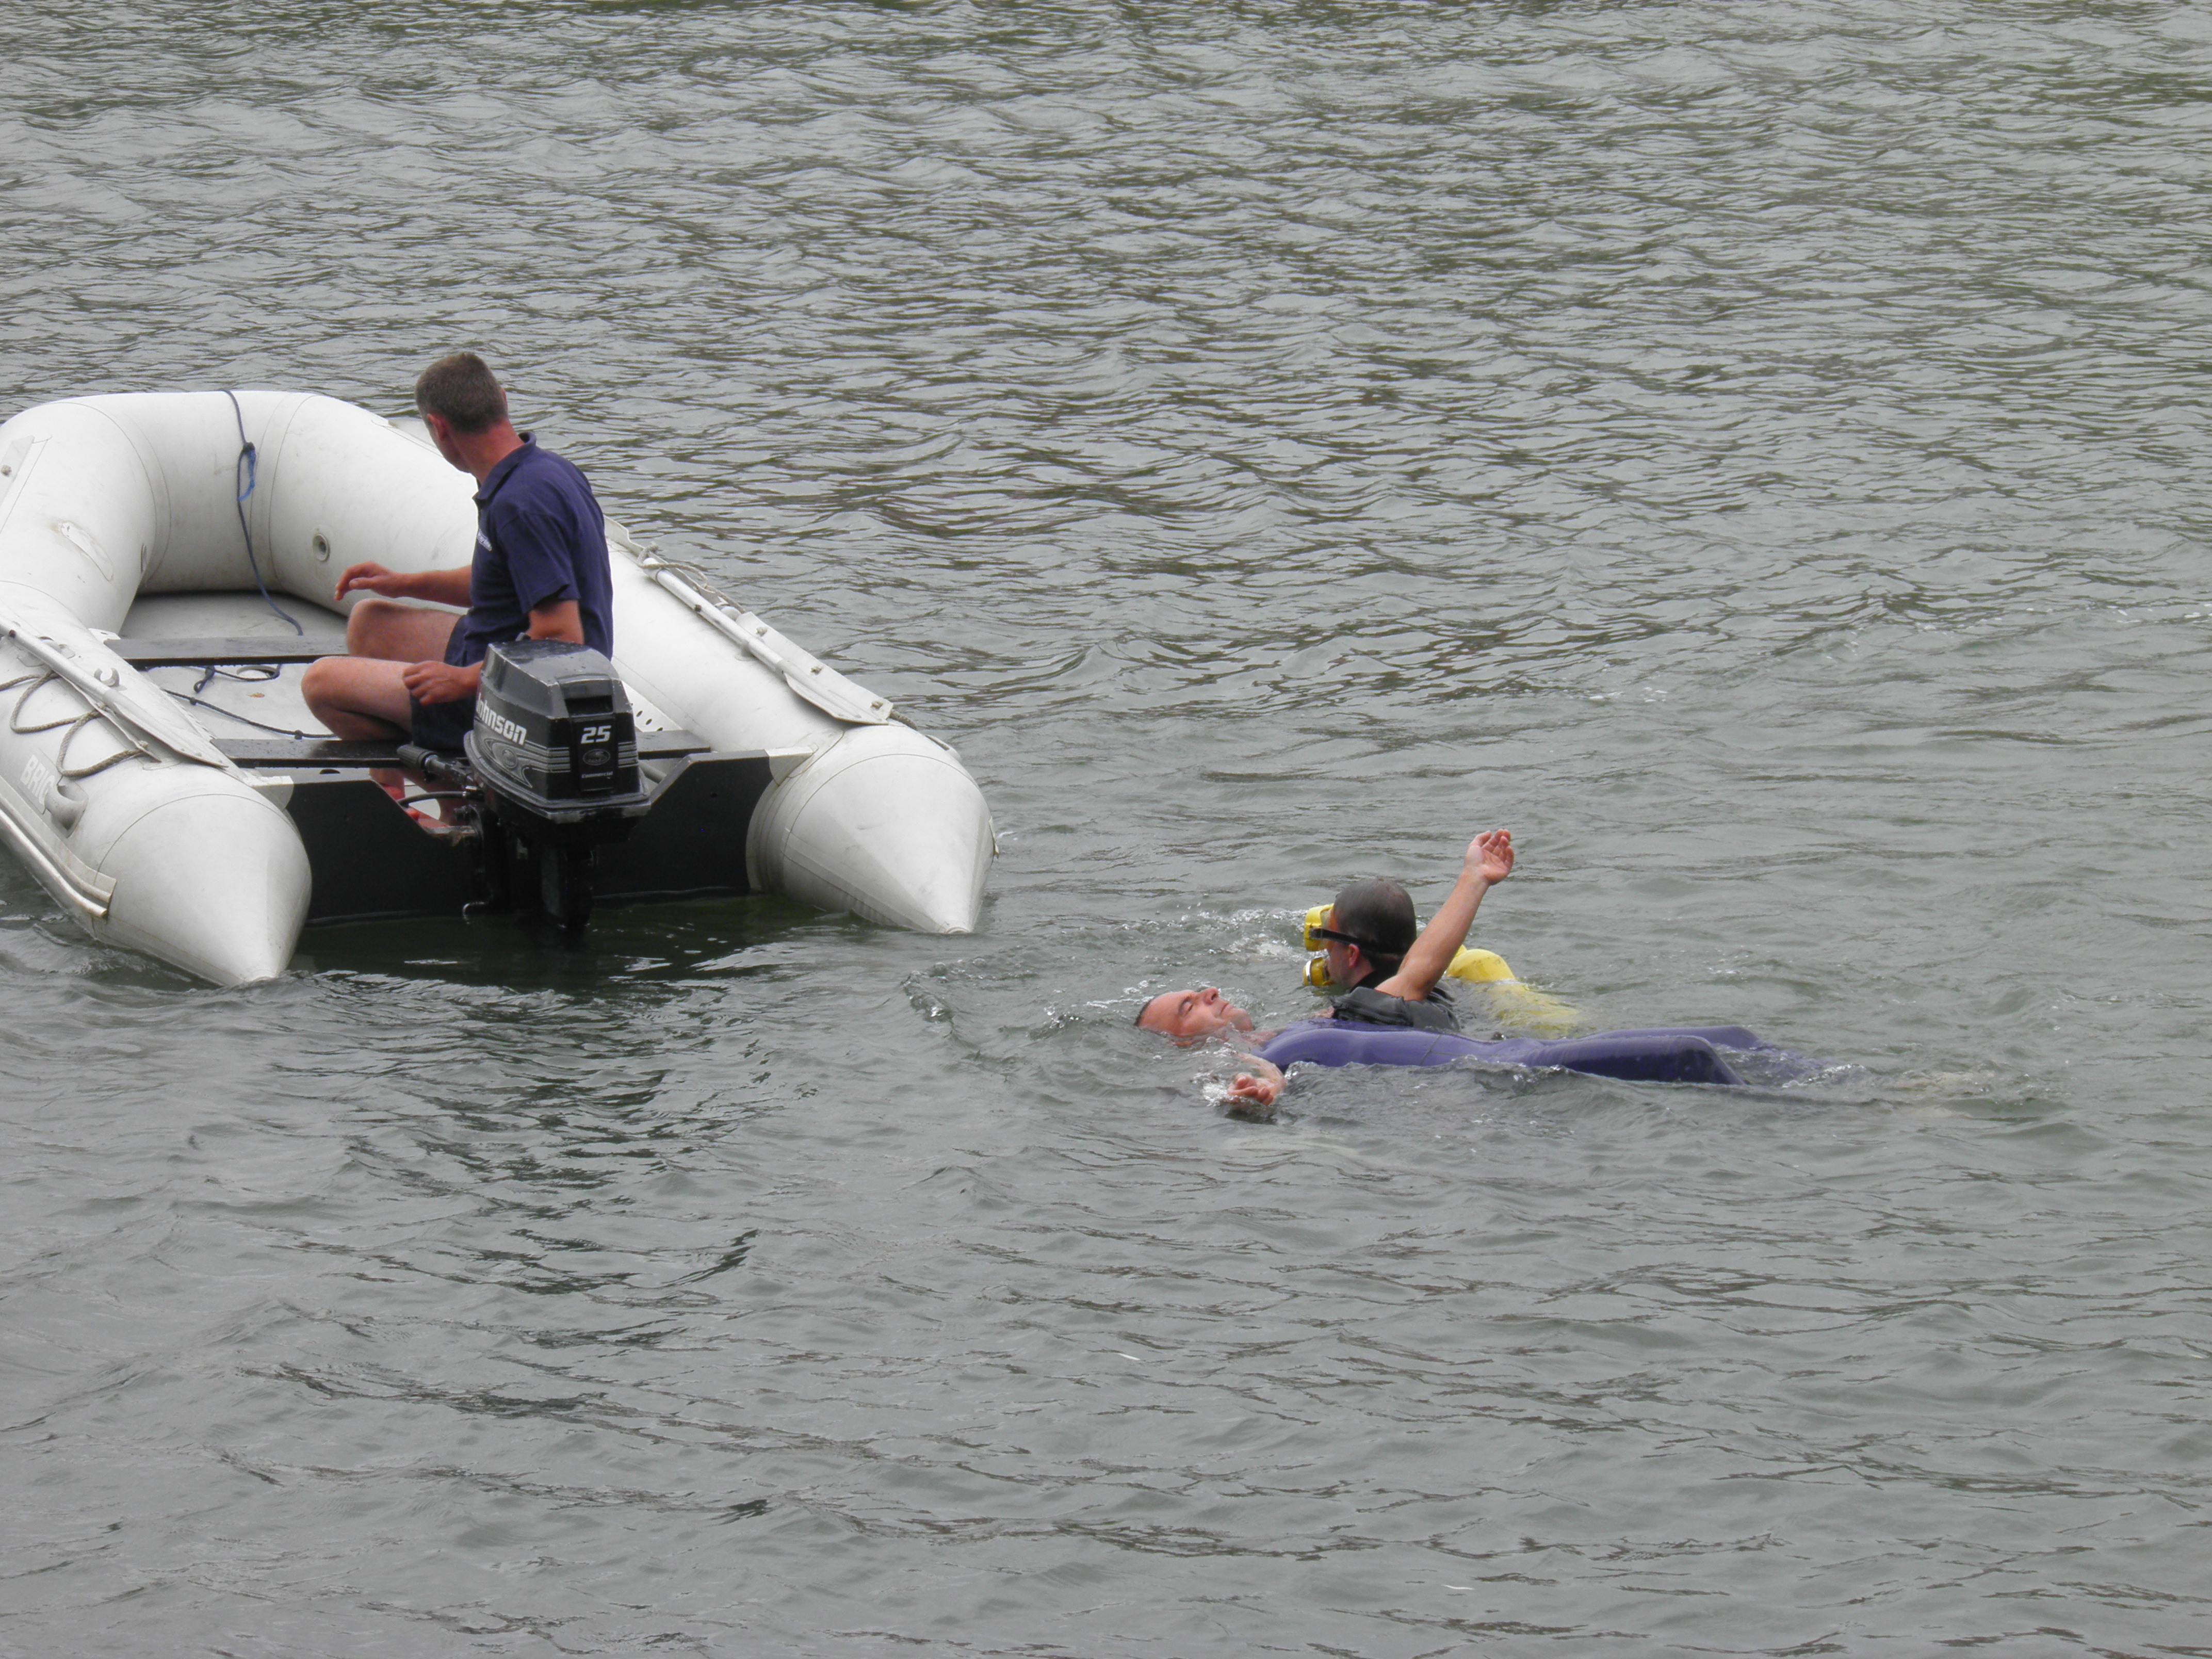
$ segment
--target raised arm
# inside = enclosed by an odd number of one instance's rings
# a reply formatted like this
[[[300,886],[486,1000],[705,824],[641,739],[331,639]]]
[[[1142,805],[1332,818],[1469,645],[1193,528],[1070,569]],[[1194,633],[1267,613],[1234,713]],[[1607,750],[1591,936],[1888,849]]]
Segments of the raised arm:
[[[1460,875],[1450,894],[1406,954],[1397,972],[1376,988],[1380,993],[1414,1001],[1425,1000],[1443,975],[1463,942],[1486,891],[1510,874],[1515,859],[1509,830],[1500,830],[1477,836],[1468,848]]]

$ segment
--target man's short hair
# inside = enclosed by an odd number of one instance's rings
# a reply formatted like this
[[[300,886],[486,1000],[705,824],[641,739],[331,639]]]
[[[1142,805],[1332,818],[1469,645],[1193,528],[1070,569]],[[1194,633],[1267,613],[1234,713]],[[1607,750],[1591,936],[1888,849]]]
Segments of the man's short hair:
[[[422,372],[415,386],[416,406],[425,414],[435,413],[462,434],[482,433],[508,416],[506,393],[487,364],[475,353],[461,352],[440,358]]]
[[[1395,883],[1382,878],[1365,878],[1349,884],[1335,896],[1333,928],[1356,939],[1370,958],[1393,959],[1402,957],[1419,935],[1413,904],[1405,890]]]

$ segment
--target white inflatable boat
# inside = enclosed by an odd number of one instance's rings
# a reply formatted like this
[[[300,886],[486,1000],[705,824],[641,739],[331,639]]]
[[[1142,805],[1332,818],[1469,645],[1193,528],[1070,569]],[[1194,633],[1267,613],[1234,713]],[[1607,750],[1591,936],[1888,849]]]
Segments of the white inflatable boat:
[[[459,910],[472,901],[463,830],[410,811],[370,779],[369,767],[394,763],[388,746],[337,744],[313,723],[296,690],[301,664],[343,650],[343,617],[327,608],[337,574],[362,560],[403,570],[465,566],[475,542],[474,482],[437,455],[419,427],[313,393],[243,391],[92,396],[38,405],[0,427],[0,833],[46,889],[99,939],[146,952],[222,984],[252,983],[283,971],[307,922]],[[895,719],[890,704],[817,661],[692,571],[641,549],[610,520],[615,597],[613,666],[635,716],[640,823],[592,878],[606,900],[762,890],[921,932],[961,933],[975,926],[994,842],[981,793],[951,749]]]

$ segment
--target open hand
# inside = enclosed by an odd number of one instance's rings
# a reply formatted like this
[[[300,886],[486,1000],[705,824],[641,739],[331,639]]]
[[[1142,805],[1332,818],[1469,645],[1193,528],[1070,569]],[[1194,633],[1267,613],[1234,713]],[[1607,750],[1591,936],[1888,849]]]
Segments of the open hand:
[[[1514,866],[1514,852],[1509,830],[1502,829],[1477,836],[1468,848],[1466,860],[1488,884],[1494,884],[1508,878]]]
[[[364,592],[385,597],[399,597],[399,585],[405,579],[375,562],[363,562],[350,566],[342,574],[335,591],[335,599],[341,602],[351,592]]]
[[[1282,1084],[1279,1077],[1262,1077],[1240,1072],[1228,1085],[1224,1097],[1229,1109],[1237,1115],[1267,1116],[1279,1097]]]

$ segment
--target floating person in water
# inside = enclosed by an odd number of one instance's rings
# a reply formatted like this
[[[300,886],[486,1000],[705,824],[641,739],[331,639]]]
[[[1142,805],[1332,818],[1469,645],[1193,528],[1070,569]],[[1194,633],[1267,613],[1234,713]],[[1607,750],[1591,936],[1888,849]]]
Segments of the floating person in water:
[[[1479,835],[1468,844],[1454,889],[1425,928],[1419,928],[1411,897],[1399,884],[1374,878],[1355,881],[1339,892],[1323,926],[1312,930],[1323,944],[1330,981],[1350,988],[1330,1001],[1331,1018],[1362,1024],[1453,1033],[1460,1024],[1450,998],[1437,987],[1462,944],[1487,890],[1510,876],[1515,857],[1510,831],[1501,829]],[[1209,989],[1163,993],[1139,1009],[1136,1024],[1186,1042],[1233,1029],[1250,1030],[1249,1017]],[[1255,1073],[1240,1074],[1231,1085],[1231,1098],[1261,1106],[1272,1105],[1283,1086],[1280,1071],[1264,1058],[1254,1054]]]
[[[1515,859],[1510,831],[1500,830],[1480,835],[1470,842],[1452,892],[1425,929],[1418,929],[1413,904],[1404,887],[1375,878],[1352,882],[1339,893],[1323,925],[1311,931],[1323,942],[1329,981],[1350,989],[1331,1001],[1333,1017],[1370,1024],[1444,1031],[1457,1030],[1459,1021],[1450,998],[1437,987],[1462,944],[1487,889],[1510,877]],[[1174,1037],[1194,1037],[1223,1030],[1224,1010],[1242,1018],[1212,990],[1162,993],[1140,1008],[1135,1024]]]
[[[1523,1038],[1479,1041],[1459,1035],[1457,1016],[1437,983],[1463,941],[1485,892],[1512,872],[1514,854],[1509,833],[1500,830],[1477,836],[1470,844],[1452,894],[1427,927],[1416,932],[1411,899],[1393,882],[1355,882],[1340,892],[1318,935],[1327,942],[1330,978],[1352,988],[1330,1000],[1329,1013],[1255,1036],[1226,1093],[1230,1110],[1265,1117],[1281,1096],[1289,1064],[1435,1065],[1465,1059],[1534,1067],[1557,1067],[1632,1080],[1740,1085],[1747,1080],[1723,1056],[1723,1050],[1766,1057],[1784,1075],[1800,1073],[1810,1065],[1739,1027],[1662,1028],[1610,1032],[1564,1041]],[[1163,992],[1140,1007],[1135,1024],[1183,1043],[1245,1037],[1255,1030],[1249,1015],[1212,988]]]
[[[1346,994],[1330,1000],[1334,1018],[1368,1024],[1437,1030],[1457,1030],[1458,1013],[1439,984],[1462,945],[1486,890],[1511,875],[1515,857],[1510,831],[1501,829],[1477,836],[1468,845],[1454,889],[1425,928],[1418,928],[1412,898],[1398,884],[1376,878],[1355,881],[1339,892],[1324,925],[1312,931],[1323,941],[1329,982],[1350,988]]]
[[[370,562],[349,566],[336,585],[337,601],[354,592],[377,595],[356,605],[348,620],[346,656],[323,659],[310,665],[301,687],[310,708],[336,738],[363,741],[407,736],[431,749],[459,750],[473,718],[482,665],[490,646],[528,637],[584,644],[605,655],[611,652],[611,574],[603,515],[583,472],[512,427],[505,390],[480,356],[461,352],[439,360],[424,371],[415,387],[417,407],[441,456],[477,479],[478,528],[470,568],[400,574]],[[463,616],[395,601],[412,599],[469,607]]]

